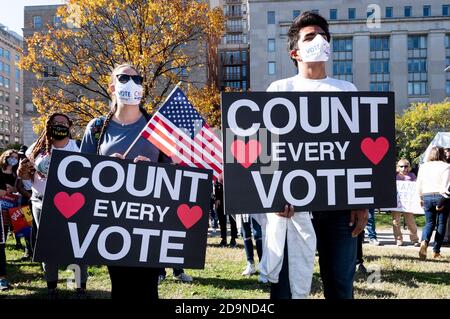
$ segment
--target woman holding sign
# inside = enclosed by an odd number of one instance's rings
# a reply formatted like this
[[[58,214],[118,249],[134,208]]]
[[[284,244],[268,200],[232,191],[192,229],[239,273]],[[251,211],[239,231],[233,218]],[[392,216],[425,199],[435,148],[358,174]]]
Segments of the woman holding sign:
[[[25,154],[27,157],[21,161],[18,170],[18,174],[21,179],[32,179],[32,195],[31,199],[33,216],[38,228],[41,215],[43,213],[42,208],[43,201],[47,180],[48,171],[53,150],[60,150],[77,152],[79,149],[74,140],[70,138],[70,129],[73,123],[67,115],[60,113],[53,113],[47,118],[44,131],[41,134],[36,142],[32,144]],[[43,263],[48,291],[48,297],[55,300],[58,296],[57,290],[58,272],[59,265],[48,263]],[[87,279],[87,266],[81,266],[81,280],[80,287],[77,287],[77,296],[81,298],[85,296],[85,292]]]
[[[145,139],[136,139],[150,118],[145,109],[141,106],[143,91],[143,77],[139,75],[136,68],[129,64],[123,64],[116,67],[112,72],[109,84],[109,90],[111,97],[111,110],[107,116],[92,120],[87,127],[82,141],[81,152],[131,159],[135,161],[169,162],[170,160],[161,153],[158,148]],[[158,284],[159,268],[108,266],[112,286],[111,297],[115,299],[158,299]],[[134,142],[133,148],[127,151]]]
[[[409,181],[415,181],[416,177],[414,173],[412,173],[409,161],[405,159],[400,159],[397,164],[397,171],[396,180]],[[416,248],[420,246],[419,239],[417,233],[417,228],[414,217],[414,213],[403,213],[405,221],[410,233],[410,240]],[[402,212],[398,212],[392,211],[393,231],[397,246],[403,246],[403,236],[401,230],[401,225],[400,221]]]

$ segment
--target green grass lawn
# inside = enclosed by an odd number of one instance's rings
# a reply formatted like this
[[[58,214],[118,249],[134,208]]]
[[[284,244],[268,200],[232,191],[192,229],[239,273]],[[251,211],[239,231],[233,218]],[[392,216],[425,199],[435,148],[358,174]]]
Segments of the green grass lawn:
[[[355,282],[355,298],[432,298],[437,299],[450,298],[450,252],[440,260],[419,261],[417,257],[417,248],[389,246],[376,247],[366,244],[364,246],[365,264],[369,271],[368,275],[357,275]],[[218,248],[219,238],[210,236],[208,243],[205,270],[185,270],[194,277],[194,282],[190,284],[180,283],[172,279],[171,269],[167,269],[167,279],[162,282],[159,289],[160,297],[164,299],[193,298],[257,298],[265,299],[269,297],[269,285],[257,283],[257,275],[248,278],[240,275],[246,264],[245,255],[241,239],[238,239],[238,248]],[[0,298],[46,298],[46,287],[40,265],[36,263],[19,261],[23,253],[14,249],[14,242],[10,239],[7,244],[8,277],[14,288],[0,293]],[[91,266],[89,270],[88,290],[91,298],[109,298],[110,284],[108,273],[106,267]],[[73,292],[67,288],[67,279],[73,275],[62,268],[60,272],[60,281],[59,285],[61,298],[73,298]],[[323,298],[318,266],[316,262],[311,294],[311,298]],[[378,270],[379,280],[374,280]]]

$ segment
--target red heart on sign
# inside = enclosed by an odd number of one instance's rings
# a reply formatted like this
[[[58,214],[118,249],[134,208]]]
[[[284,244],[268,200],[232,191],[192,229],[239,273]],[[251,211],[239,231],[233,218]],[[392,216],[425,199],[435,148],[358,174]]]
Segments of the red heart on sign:
[[[54,203],[56,207],[63,216],[68,219],[78,212],[85,204],[85,198],[83,194],[79,193],[75,193],[70,195],[65,192],[60,192],[55,195],[54,199]]]
[[[177,212],[178,217],[185,227],[187,229],[191,228],[194,225],[201,219],[203,213],[201,208],[198,206],[193,206],[191,209],[187,204],[183,204],[178,207]]]
[[[375,141],[368,137],[363,139],[361,143],[361,149],[363,153],[372,163],[376,165],[383,159],[387,152],[389,148],[389,144],[388,140],[384,137],[378,137]]]
[[[256,160],[260,154],[262,149],[261,144],[256,140],[251,140],[247,143],[240,140],[235,140],[231,145],[231,151],[234,157],[243,167],[247,168],[251,166]]]

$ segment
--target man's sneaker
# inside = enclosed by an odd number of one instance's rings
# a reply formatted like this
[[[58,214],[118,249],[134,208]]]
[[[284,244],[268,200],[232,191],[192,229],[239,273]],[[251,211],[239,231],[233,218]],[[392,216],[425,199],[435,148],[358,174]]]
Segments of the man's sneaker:
[[[220,247],[226,247],[227,245],[227,243],[225,239],[222,239],[220,243],[219,244]]]
[[[413,242],[413,246],[416,247],[420,247],[420,245],[419,241],[415,241],[417,242]]]
[[[433,254],[432,258],[435,259],[439,259],[441,256],[442,255],[438,252],[433,252]]]
[[[426,240],[422,241],[420,246],[419,255],[420,260],[425,260],[427,257],[427,251],[428,245],[426,241],[424,241]]]
[[[379,246],[380,244],[380,242],[375,238],[370,238],[369,241],[370,244],[375,246]]]
[[[251,276],[251,275],[256,273],[256,269],[254,263],[252,263],[248,262],[246,267],[244,271],[242,273],[243,276]]]
[[[367,274],[367,270],[365,266],[361,263],[357,265],[356,268],[356,272],[360,273],[364,275]]]
[[[234,239],[233,237],[230,241],[229,246],[232,247],[236,247],[237,245],[235,237]]]
[[[266,276],[262,274],[261,273],[258,277],[258,282],[261,283],[265,284],[268,283],[268,280]]]
[[[190,276],[184,273],[179,274],[181,275],[175,276],[174,275],[174,279],[178,281],[186,282],[187,283],[191,283],[193,280],[192,276]]]
[[[8,280],[6,279],[0,279],[0,291],[5,290],[10,288],[10,285]]]
[[[397,247],[398,245],[399,247],[404,245],[403,241],[401,240],[397,240],[396,243]]]

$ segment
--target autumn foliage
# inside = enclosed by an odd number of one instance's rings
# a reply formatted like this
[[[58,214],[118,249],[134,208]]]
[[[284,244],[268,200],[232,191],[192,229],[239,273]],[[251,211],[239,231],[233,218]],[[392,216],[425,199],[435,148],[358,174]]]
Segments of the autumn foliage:
[[[438,132],[450,132],[450,101],[447,100],[443,102],[434,104],[428,103],[418,103],[414,104],[401,115],[397,115],[396,120],[396,137],[398,157],[408,159],[415,163],[419,163],[420,157],[436,134]]]
[[[134,64],[144,77],[144,89],[145,107],[151,112],[161,104],[174,85],[180,82],[192,86],[188,93],[194,105],[207,118],[213,121],[210,125],[214,126],[219,116],[218,90],[209,83],[193,83],[192,76],[201,68],[205,68],[208,39],[221,36],[224,28],[224,18],[221,9],[210,9],[207,3],[193,0],[68,0],[66,6],[61,6],[58,10],[58,14],[61,18],[61,26],[48,26],[48,31],[35,33],[32,37],[26,39],[27,51],[20,63],[20,67],[35,74],[37,78],[41,78],[46,66],[56,66],[57,73],[54,79],[43,81],[41,86],[33,90],[33,102],[40,114],[47,114],[55,110],[71,113],[79,127],[83,127],[93,118],[107,113],[110,99],[107,89],[111,70],[114,66],[126,62]],[[188,90],[188,85],[182,85],[184,90]]]

